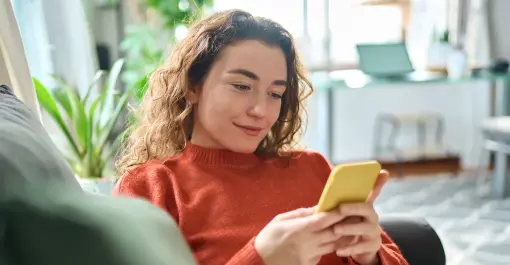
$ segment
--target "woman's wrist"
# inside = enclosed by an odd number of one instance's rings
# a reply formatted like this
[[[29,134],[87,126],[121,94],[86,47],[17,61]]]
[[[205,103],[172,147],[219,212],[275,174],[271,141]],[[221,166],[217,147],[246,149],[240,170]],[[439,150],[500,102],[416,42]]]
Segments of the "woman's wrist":
[[[352,256],[350,257],[355,264],[358,265],[380,265],[380,259],[378,254],[376,253],[374,256],[370,261],[362,263],[357,260],[353,257]]]

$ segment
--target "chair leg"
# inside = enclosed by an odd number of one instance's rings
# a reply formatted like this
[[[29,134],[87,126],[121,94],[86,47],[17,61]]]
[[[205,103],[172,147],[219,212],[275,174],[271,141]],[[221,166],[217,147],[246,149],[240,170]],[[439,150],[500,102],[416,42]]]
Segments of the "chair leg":
[[[397,137],[401,129],[401,124],[397,121],[393,121],[391,124],[393,125],[391,129],[390,134],[388,138],[388,146],[391,151],[395,154],[397,171],[397,177],[402,178],[404,175],[403,168],[402,155],[400,151],[397,147]]]
[[[383,132],[382,127],[383,129],[383,121],[376,119],[374,124],[373,133],[373,154],[372,154],[375,159],[379,158],[381,154],[381,152],[383,148],[381,142],[381,136]]]
[[[477,168],[475,174],[475,191],[479,194],[480,194],[484,185],[487,181],[488,177],[488,169],[482,164],[484,164],[484,160],[488,157],[490,157],[490,151],[486,149],[482,149],[480,154]]]

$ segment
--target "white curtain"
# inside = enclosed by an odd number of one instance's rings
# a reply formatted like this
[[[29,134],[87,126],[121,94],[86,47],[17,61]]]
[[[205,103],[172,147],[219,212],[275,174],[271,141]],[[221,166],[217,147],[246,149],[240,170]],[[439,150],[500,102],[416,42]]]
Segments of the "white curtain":
[[[0,73],[0,76],[7,77],[6,83],[12,87],[15,93],[32,111],[35,115],[41,118],[41,114],[34,90],[30,72],[21,36],[11,3],[11,0],[0,0],[0,71],[5,71],[4,73]],[[0,80],[3,84],[5,80]]]
[[[464,39],[464,48],[468,55],[469,59],[471,65],[477,67],[487,67],[491,62],[491,49],[489,24],[488,9],[488,0],[471,0],[467,10],[468,10],[467,19],[467,27]]]
[[[54,65],[55,74],[60,76],[73,85],[81,92],[85,91],[90,84],[98,68],[97,56],[95,50],[95,44],[89,23],[86,10],[81,0],[59,0],[45,1],[37,0],[42,2],[50,44],[52,45],[52,58]]]

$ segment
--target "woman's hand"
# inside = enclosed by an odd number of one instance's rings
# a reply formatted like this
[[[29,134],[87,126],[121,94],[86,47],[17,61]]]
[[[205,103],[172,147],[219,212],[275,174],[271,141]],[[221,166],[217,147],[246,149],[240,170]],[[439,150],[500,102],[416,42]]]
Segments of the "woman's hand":
[[[344,217],[339,211],[335,210],[328,213],[316,213],[314,208],[309,208],[299,209],[276,216],[257,236],[255,240],[255,248],[264,261],[266,265],[279,265],[283,264],[304,265],[314,265],[318,263],[323,255],[335,252],[337,248],[336,241],[343,235],[339,234],[335,234],[333,229],[335,224],[341,221]]]
[[[336,250],[337,256],[352,257],[358,264],[367,265],[375,265],[379,264],[378,252],[382,244],[381,235],[381,231],[379,225],[379,218],[373,206],[373,203],[380,193],[389,176],[388,171],[381,171],[377,181],[367,203],[344,204],[339,206],[339,213],[343,216],[348,216],[345,220],[335,225],[334,228],[335,233],[343,238],[351,240],[350,244],[337,244],[338,249]]]
[[[367,265],[374,265],[379,264],[378,253],[382,243],[381,238],[381,233],[378,221],[378,216],[371,204],[363,203],[358,204],[345,204],[339,207],[341,214],[349,216],[359,216],[358,221],[341,222],[333,227],[336,235],[343,237],[354,237],[357,239],[352,243],[341,247],[336,250],[336,255],[344,257],[352,257],[358,264]]]

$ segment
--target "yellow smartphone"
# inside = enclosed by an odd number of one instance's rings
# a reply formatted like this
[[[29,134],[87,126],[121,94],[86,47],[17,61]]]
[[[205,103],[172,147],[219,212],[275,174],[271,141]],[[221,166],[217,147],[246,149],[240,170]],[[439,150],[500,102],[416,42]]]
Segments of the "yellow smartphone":
[[[336,166],[331,172],[318,203],[317,212],[328,212],[339,206],[340,204],[347,203],[366,202],[373,188],[381,170],[381,165],[376,161],[367,161],[365,162],[343,164]]]

